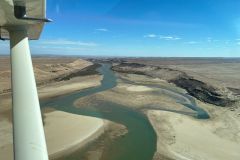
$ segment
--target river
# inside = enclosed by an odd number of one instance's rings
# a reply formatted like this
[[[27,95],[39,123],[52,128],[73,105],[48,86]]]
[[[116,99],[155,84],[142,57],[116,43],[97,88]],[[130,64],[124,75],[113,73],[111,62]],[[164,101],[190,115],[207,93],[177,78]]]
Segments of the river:
[[[111,64],[102,64],[102,66],[97,69],[99,73],[103,75],[103,78],[100,86],[83,90],[79,92],[58,97],[50,99],[51,100],[41,101],[41,107],[51,107],[61,111],[67,112],[75,114],[97,117],[120,123],[127,127],[128,132],[125,136],[118,138],[111,144],[104,150],[107,151],[102,158],[104,160],[152,160],[156,149],[157,137],[155,132],[152,126],[145,115],[138,111],[130,108],[131,107],[103,101],[99,102],[97,106],[83,107],[77,108],[72,104],[77,99],[111,89],[117,85],[117,79],[114,73],[111,69]],[[73,156],[66,156],[66,159],[71,160],[78,160],[82,159],[84,153],[78,154],[74,153]],[[199,107],[194,106],[194,110],[198,112]],[[193,104],[189,103],[192,105],[188,106],[189,104],[184,105],[191,108]],[[188,98],[185,95],[184,98]]]

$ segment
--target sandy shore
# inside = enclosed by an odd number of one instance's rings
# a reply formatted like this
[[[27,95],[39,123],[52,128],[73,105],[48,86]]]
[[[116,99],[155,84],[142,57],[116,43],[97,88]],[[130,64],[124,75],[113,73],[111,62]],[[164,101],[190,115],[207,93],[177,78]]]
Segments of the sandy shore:
[[[133,85],[129,86],[123,86],[126,87],[127,90],[133,92],[142,92],[147,91],[151,91],[154,89],[145,86],[137,85]]]
[[[104,131],[104,121],[101,119],[97,118],[78,115],[68,113],[59,111],[52,111],[54,112],[46,113],[45,116],[45,125],[44,127],[45,131],[48,150],[48,153],[51,159],[60,157],[63,155],[69,154],[82,147],[90,141],[95,139],[101,135]]]
[[[101,95],[101,99],[115,103],[120,104],[141,110],[147,110],[153,108],[157,110],[169,110],[187,113],[190,114],[194,114],[195,112],[181,104],[178,103],[173,99],[164,93],[168,91],[163,90],[157,94],[154,92],[159,91],[160,91],[158,88],[150,87],[146,85],[130,84],[125,82],[119,79],[118,84],[115,88],[114,88],[110,90],[102,92],[97,95]],[[128,79],[130,80],[134,80],[136,82],[141,82],[141,80],[150,80],[145,76],[139,76],[129,75]],[[153,79],[153,81],[150,81],[146,83],[149,84],[160,83],[167,88],[174,89],[178,87],[173,88],[172,86],[169,86],[169,83],[160,81],[160,80]],[[87,97],[82,99],[82,105],[87,104],[88,100],[88,98]],[[127,99],[126,97],[127,94]]]
[[[49,98],[58,96],[63,95],[74,92],[84,89],[90,88],[91,87],[95,87],[99,85],[102,78],[102,76],[98,75],[91,75],[89,76],[77,77],[72,79],[68,81],[64,81],[48,84],[38,88],[38,92],[40,99]]]
[[[160,84],[170,89],[176,90],[182,93],[186,93],[182,89],[175,86],[160,79],[153,79],[149,77],[130,74],[121,77],[134,82],[139,82],[134,84],[130,84],[120,80],[118,84],[114,89],[102,92],[92,96],[92,98],[97,98],[132,107],[147,114],[149,120],[153,126],[158,138],[157,143],[157,150],[153,160],[240,160],[240,107],[234,109],[229,107],[223,108],[207,104],[197,101],[200,107],[208,111],[211,118],[207,120],[201,120],[174,112],[193,114],[195,112],[181,104],[177,103],[174,99],[166,94],[166,90],[148,87],[147,84]],[[66,154],[70,154],[90,141],[95,139],[103,133],[107,123],[101,119],[71,114],[53,110],[45,112],[45,129],[49,153],[52,158],[56,158]],[[101,76],[96,75],[90,76],[82,76],[74,78],[68,81],[64,81],[48,84],[38,89],[41,98],[48,98],[80,90],[82,89],[96,86],[100,84]],[[0,95],[0,159],[12,160],[12,137],[10,101],[9,95]],[[95,148],[88,153],[88,159],[100,159],[102,151],[98,149],[103,147],[103,143],[99,143],[99,148]],[[90,105],[91,99],[88,95],[77,102],[77,107]],[[174,111],[173,112],[163,111],[164,110]],[[157,95],[155,91],[160,91]]]
[[[239,116],[233,116],[234,112],[229,111],[229,109],[223,108],[213,108],[216,106],[208,107],[212,118],[208,120],[199,120],[188,116],[170,112],[162,111],[148,111],[148,116],[156,132],[158,137],[157,146],[157,152],[155,156],[155,160],[160,160],[163,158],[167,159],[190,160],[209,160],[207,159],[216,160],[224,160],[228,159],[235,160],[239,160],[240,156],[239,149],[240,151],[240,125]]]
[[[57,158],[62,155],[66,155],[71,153],[85,145],[87,143],[95,139],[103,133],[106,126],[106,121],[103,121],[102,119],[77,115],[72,114],[49,109],[44,112],[44,118],[45,126],[44,126],[47,143],[48,151],[51,158]],[[50,98],[70,93],[84,89],[100,85],[100,82],[103,76],[97,75],[88,75],[86,76],[80,76],[69,79],[71,80],[57,82],[53,82],[42,85],[38,87],[38,91],[40,99]],[[0,94],[0,160],[13,160],[13,147],[12,134],[11,101],[11,93]],[[88,66],[92,63],[88,62],[80,61],[76,61],[73,63],[61,65],[71,68],[70,72],[75,69]],[[56,65],[55,68],[59,67],[56,61]],[[41,67],[43,68],[47,66]],[[46,69],[48,69],[48,65]],[[85,62],[82,64],[80,63]]]
[[[96,138],[104,132],[104,122],[102,119],[71,114],[63,112],[57,111],[49,111],[44,114],[45,127],[44,125],[47,142],[48,151],[51,158],[56,158],[64,154],[69,154],[80,148],[90,141]],[[43,87],[39,89],[39,97],[44,98],[48,98],[53,97],[87,88],[96,86],[100,84],[101,76],[97,75],[87,76],[77,78],[72,80],[72,82],[62,82],[56,83]],[[2,108],[0,114],[1,117],[0,122],[0,159],[9,160],[13,160],[12,137],[11,110],[10,105],[11,100],[10,95],[1,95],[4,100],[0,103],[5,105],[6,108]],[[78,79],[85,80],[81,83],[77,82]]]
[[[189,113],[193,112],[192,110],[177,103],[169,97],[163,94],[155,94],[151,92],[158,89],[155,88],[150,88],[143,84],[160,84],[168,88],[182,92],[182,89],[179,89],[170,84],[165,82],[161,82],[157,79],[151,80],[144,76],[132,75],[126,77],[120,76],[122,77],[135,82],[141,82],[141,85],[131,84],[121,81],[119,83],[113,90],[100,93],[101,98],[138,109],[144,108],[144,113],[146,113],[150,121],[153,126],[158,138],[157,143],[157,150],[153,160],[224,160],[228,159],[235,160],[239,160],[240,156],[239,149],[240,151],[240,109],[236,107],[235,109],[231,107],[219,107],[201,102],[196,100],[197,104],[208,112],[211,118],[207,120],[194,119],[193,117],[177,113],[162,110],[168,109],[173,111]],[[152,108],[152,104],[159,107]]]
[[[47,145],[48,153],[51,159],[57,158],[63,155],[69,154],[82,147],[89,142],[99,137],[104,131],[104,122],[102,119],[72,114],[64,112],[58,111],[53,111],[45,114],[45,120],[44,118],[45,125],[44,127]],[[12,160],[13,156],[12,151],[13,153],[12,144],[13,146],[12,137],[12,127],[11,123],[5,120],[0,120],[0,134],[1,132],[0,141],[1,141],[0,146],[0,160]]]

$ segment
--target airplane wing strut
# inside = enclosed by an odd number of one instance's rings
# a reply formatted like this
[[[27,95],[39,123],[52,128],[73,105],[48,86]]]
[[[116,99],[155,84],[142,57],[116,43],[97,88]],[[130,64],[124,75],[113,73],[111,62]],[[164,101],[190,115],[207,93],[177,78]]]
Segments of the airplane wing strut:
[[[10,45],[11,68],[12,76],[12,94],[13,116],[13,133],[14,155],[14,160],[48,160],[48,156],[40,108],[36,85],[29,46],[29,39],[38,39],[40,35],[45,22],[51,21],[45,18],[46,7],[45,6],[45,0],[0,0],[0,35],[1,39],[10,39]]]

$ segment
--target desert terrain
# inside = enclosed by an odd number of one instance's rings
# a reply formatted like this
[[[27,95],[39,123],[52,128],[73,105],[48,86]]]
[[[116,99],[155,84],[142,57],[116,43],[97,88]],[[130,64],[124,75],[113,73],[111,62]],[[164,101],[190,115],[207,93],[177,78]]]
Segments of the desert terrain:
[[[228,159],[235,160],[240,158],[239,150],[240,138],[240,126],[239,89],[240,71],[239,73],[240,59],[175,59],[146,59],[142,58],[136,59],[132,59],[123,59],[114,65],[113,70],[118,72],[119,77],[124,80],[119,85],[116,93],[123,95],[128,91],[128,100],[123,103],[130,103],[138,108],[144,107],[145,112],[150,120],[157,134],[158,139],[157,146],[157,150],[154,159],[203,160],[201,159],[222,160]],[[156,87],[146,88],[150,84],[165,86],[161,89],[163,93],[165,88],[176,88],[173,90],[190,95],[195,99],[197,105],[209,114],[209,119],[198,119],[183,113],[194,112],[171,97],[166,98],[164,94],[158,95],[158,99],[145,93],[157,89]],[[122,96],[110,93],[109,96],[116,101],[121,102],[120,98],[113,98]]]
[[[77,58],[64,58],[38,57],[33,59],[34,70],[36,78],[40,100],[49,99],[88,88],[98,86],[102,78],[95,70],[98,66],[90,62]],[[51,108],[44,108],[42,111],[48,151],[50,158],[55,159],[62,156],[62,155],[69,154],[82,147],[90,141],[98,138],[111,123],[105,120],[98,118],[91,117],[72,114],[55,110]],[[11,81],[10,62],[9,57],[0,57],[0,107],[0,133],[1,137],[0,150],[0,159],[10,160],[13,159],[12,136],[12,123],[11,100]]]
[[[238,82],[240,81],[240,59],[221,59],[207,58],[205,59],[193,58],[116,58],[90,59],[86,60],[75,58],[61,58],[39,57],[33,59],[35,73],[38,86],[39,97],[43,100],[66,95],[89,88],[100,86],[103,76],[96,72],[97,64],[105,62],[112,64],[112,69],[116,75],[117,85],[112,88],[91,94],[84,97],[78,98],[73,102],[73,106],[77,109],[94,106],[109,105],[105,112],[107,114],[118,105],[124,106],[134,112],[143,114],[151,124],[157,137],[156,144],[156,148],[153,159],[158,160],[223,160],[229,159],[234,160],[240,159],[240,100],[240,86]],[[118,123],[96,117],[92,117],[63,112],[49,106],[43,109],[44,125],[49,155],[51,159],[56,159],[60,160],[69,159],[74,159],[81,154],[81,159],[90,160],[101,160],[108,159],[109,154],[108,150],[115,141],[121,141],[128,132],[128,126]],[[1,57],[0,60],[1,67],[0,94],[1,99],[0,104],[0,126],[1,142],[0,159],[12,159],[11,106],[10,66],[8,57]]]

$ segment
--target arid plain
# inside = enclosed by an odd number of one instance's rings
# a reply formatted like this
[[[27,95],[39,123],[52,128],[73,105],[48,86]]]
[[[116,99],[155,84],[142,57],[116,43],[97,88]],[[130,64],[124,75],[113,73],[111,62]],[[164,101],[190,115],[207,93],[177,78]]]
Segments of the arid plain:
[[[103,62],[111,63],[113,65],[112,69],[115,73],[117,77],[117,86],[111,89],[92,95],[81,98],[73,102],[77,108],[94,104],[100,101],[106,101],[127,106],[139,112],[144,113],[149,120],[157,135],[156,151],[154,155],[154,159],[159,160],[191,160],[225,160],[227,159],[236,160],[240,159],[240,109],[239,105],[240,87],[240,59],[223,59],[161,58],[151,59],[153,58],[110,59],[86,60],[75,58],[57,57],[59,58],[43,57],[35,57],[33,61],[40,99],[42,100],[64,95],[100,85],[103,77],[95,71],[98,66],[96,63]],[[104,155],[105,139],[109,136],[113,137],[110,142],[118,138],[127,133],[127,128],[123,125],[99,118],[77,115],[55,110],[50,106],[43,110],[44,125],[49,154],[52,159],[57,159],[62,156],[76,152],[91,142],[94,146],[89,145],[89,149],[83,159],[103,159]],[[12,159],[11,91],[10,80],[11,76],[9,58],[7,57],[0,57],[0,149],[0,159]],[[186,106],[195,105],[205,111],[210,117],[203,119],[198,117],[198,111]]]
[[[239,150],[240,136],[240,126],[239,91],[240,72],[238,68],[240,67],[239,59],[206,58],[202,59],[186,58],[158,58],[136,59],[124,59],[113,68],[121,74],[118,75],[126,80],[123,82],[131,82],[131,86],[126,87],[126,83],[122,83],[119,87],[126,90],[131,90],[133,99],[128,94],[128,101],[132,103],[136,98],[140,101],[135,101],[135,105],[139,107],[144,107],[145,111],[153,126],[158,135],[157,150],[155,157],[157,159],[192,159],[196,160],[205,159],[218,160],[231,159],[236,160],[240,158]],[[156,86],[162,86],[160,90],[164,92],[165,89],[181,92],[192,96],[196,102],[197,105],[208,113],[210,118],[206,119],[198,119],[185,114],[191,112],[193,111],[172,98],[166,97],[166,94],[160,94],[155,99],[149,96],[146,92],[151,92],[151,90],[157,90]],[[146,88],[149,84],[154,85],[154,87]],[[142,86],[142,91],[136,88]],[[136,89],[134,93],[132,88]],[[115,98],[120,96],[111,96]]]

